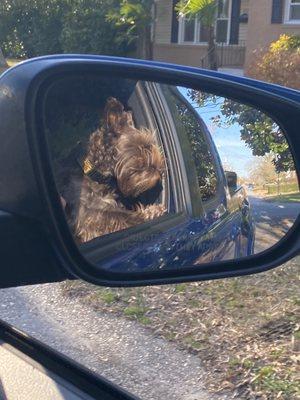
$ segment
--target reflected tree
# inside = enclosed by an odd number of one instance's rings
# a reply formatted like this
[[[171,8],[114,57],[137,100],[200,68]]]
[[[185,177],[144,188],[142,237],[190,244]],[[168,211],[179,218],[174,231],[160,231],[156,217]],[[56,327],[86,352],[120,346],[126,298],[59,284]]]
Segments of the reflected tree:
[[[175,87],[172,87],[168,85],[161,85],[169,107],[173,115],[173,119],[176,125],[177,131],[183,146],[189,146],[189,152],[192,156],[196,170],[197,178],[203,201],[208,200],[215,195],[217,188],[217,180],[216,167],[213,161],[213,157],[208,142],[209,133],[206,126],[194,109],[186,100]]]
[[[272,162],[274,163],[277,172],[283,172],[295,169],[293,160],[288,143],[283,132],[273,119],[259,110],[244,104],[236,102],[230,99],[217,96],[194,90],[189,90],[188,95],[191,100],[198,107],[208,107],[212,105],[218,106],[220,113],[212,118],[213,123],[220,127],[226,125],[227,127],[236,124],[240,125],[241,138],[252,151],[254,156],[264,156],[268,154],[273,154]]]
[[[278,180],[278,173],[276,173],[275,167],[273,161],[273,154],[268,154],[261,158],[255,163],[251,162],[248,167],[249,174],[249,178],[257,185],[262,187],[267,184],[276,184]]]

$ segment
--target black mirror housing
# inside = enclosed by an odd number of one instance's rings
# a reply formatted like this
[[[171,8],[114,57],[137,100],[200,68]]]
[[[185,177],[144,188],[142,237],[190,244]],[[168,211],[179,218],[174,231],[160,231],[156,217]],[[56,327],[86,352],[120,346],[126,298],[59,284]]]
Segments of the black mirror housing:
[[[300,94],[296,91],[244,78],[234,77],[214,72],[160,63],[111,57],[85,56],[50,56],[27,61],[9,70],[1,76],[0,85],[1,144],[0,151],[0,210],[4,211],[0,216],[0,225],[2,229],[12,233],[9,248],[0,246],[2,261],[11,267],[4,271],[0,286],[3,287],[42,282],[58,281],[67,278],[78,277],[97,284],[111,286],[127,286],[170,283],[212,279],[249,274],[264,271],[281,264],[300,252],[300,221],[299,217],[284,238],[268,251],[243,259],[204,264],[199,268],[190,265],[183,269],[164,269],[139,273],[129,273],[115,272],[107,267],[114,256],[116,248],[122,243],[130,249],[145,236],[141,227],[126,238],[121,233],[117,232],[113,243],[108,236],[102,242],[105,256],[97,267],[87,261],[76,245],[67,225],[53,174],[46,136],[43,131],[43,111],[44,99],[48,89],[57,78],[63,79],[71,74],[86,76],[98,74],[153,81],[191,87],[234,99],[261,109],[272,117],[284,130],[292,152],[298,175],[300,170],[300,138],[297,130],[300,125]],[[177,215],[171,219],[164,220],[158,225],[148,223],[147,228],[148,235],[160,237],[167,230],[182,226],[189,216]],[[226,172],[227,183],[231,190],[237,190],[237,174],[233,172]]]

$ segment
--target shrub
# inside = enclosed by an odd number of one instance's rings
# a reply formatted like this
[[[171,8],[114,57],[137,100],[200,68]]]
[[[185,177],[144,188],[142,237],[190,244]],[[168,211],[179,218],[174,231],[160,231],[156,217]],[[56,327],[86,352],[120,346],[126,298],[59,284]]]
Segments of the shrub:
[[[29,0],[7,0],[0,3],[0,41],[2,49],[5,55],[15,58],[32,57],[41,55],[63,53],[86,53],[103,54],[124,55],[133,50],[129,45],[129,41],[123,27],[115,27],[113,23],[108,21],[106,17],[108,10],[117,6],[117,0]]]
[[[295,36],[281,35],[279,39],[271,44],[267,52],[263,53],[259,53],[255,61],[249,70],[249,75],[254,78],[277,84],[297,89],[300,89],[300,36]]]
[[[270,52],[274,54],[275,53],[282,51],[291,50],[296,50],[300,48],[300,36],[294,35],[291,36],[284,34],[280,36],[278,40],[270,44]]]
[[[0,41],[5,55],[16,58],[31,57],[46,54],[61,53],[60,38],[60,34],[62,27],[64,13],[67,6],[66,0],[39,0],[38,2],[34,0],[9,0],[0,3]]]
[[[124,28],[120,27],[116,27],[113,23],[108,21],[106,17],[109,9],[117,7],[118,1],[114,0],[75,0],[70,3],[70,7],[65,14],[63,22],[63,26],[61,34],[61,44],[63,52],[68,53],[102,54],[109,55],[126,55],[131,49]]]

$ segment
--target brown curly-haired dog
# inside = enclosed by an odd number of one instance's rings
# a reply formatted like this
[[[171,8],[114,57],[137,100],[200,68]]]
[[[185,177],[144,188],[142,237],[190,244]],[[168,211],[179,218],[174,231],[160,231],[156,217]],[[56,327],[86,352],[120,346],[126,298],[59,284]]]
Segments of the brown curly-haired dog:
[[[139,196],[161,184],[162,175],[164,170],[164,162],[162,154],[155,140],[154,134],[146,129],[135,129],[131,112],[125,111],[123,106],[116,98],[108,98],[104,112],[104,127],[97,130],[90,136],[85,157],[79,161],[81,168],[81,174],[73,174],[66,189],[63,194],[68,206],[68,219],[75,236],[81,243],[103,235],[133,226],[160,216],[166,211],[162,204],[152,204],[144,205],[139,202]]]

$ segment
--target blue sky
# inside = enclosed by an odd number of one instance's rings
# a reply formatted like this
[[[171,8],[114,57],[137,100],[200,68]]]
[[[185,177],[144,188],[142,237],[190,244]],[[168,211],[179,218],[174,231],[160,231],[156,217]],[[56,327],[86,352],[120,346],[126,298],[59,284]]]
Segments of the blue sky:
[[[194,107],[206,124],[214,141],[225,169],[229,167],[241,177],[247,177],[249,170],[249,166],[257,162],[258,158],[252,155],[252,151],[246,146],[244,141],[241,140],[240,133],[241,128],[239,124],[234,124],[229,127],[219,127],[213,123],[212,118],[220,115],[221,117],[222,125],[225,125],[225,120],[222,116],[219,105],[212,103],[200,108],[196,103],[192,103],[188,95],[188,89],[184,88],[179,88],[180,91],[185,97]],[[223,100],[221,97],[218,103],[222,104]]]

